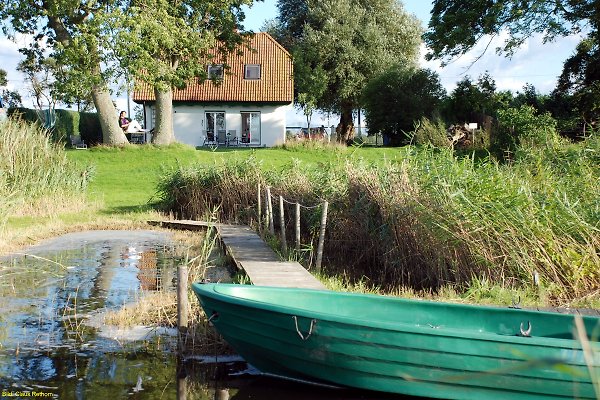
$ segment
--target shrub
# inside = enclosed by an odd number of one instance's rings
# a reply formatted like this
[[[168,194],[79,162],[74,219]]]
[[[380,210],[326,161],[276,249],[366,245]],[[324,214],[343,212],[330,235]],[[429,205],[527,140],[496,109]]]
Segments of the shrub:
[[[527,105],[523,105],[519,108],[509,108],[498,111],[499,130],[500,136],[509,139],[508,143],[513,143],[522,147],[556,146],[559,142],[559,136],[557,132],[557,122],[548,112],[537,115],[534,107]]]
[[[81,137],[87,144],[92,145],[101,144],[103,141],[102,130],[99,119],[96,113],[91,113],[83,112],[79,114],[80,116],[78,131]]]
[[[97,144],[102,143],[102,132],[99,120],[96,113],[89,113],[58,109],[56,111],[56,121],[55,126],[51,130],[52,136],[52,140],[57,143],[69,143],[69,135],[81,136],[84,141],[89,144]],[[9,110],[9,115],[30,123],[40,123],[40,119],[36,110],[25,108],[15,108]]]
[[[439,119],[432,121],[424,117],[423,116],[416,126],[413,135],[412,143],[416,145],[432,145],[435,147],[450,147],[451,143],[448,138],[444,122]]]

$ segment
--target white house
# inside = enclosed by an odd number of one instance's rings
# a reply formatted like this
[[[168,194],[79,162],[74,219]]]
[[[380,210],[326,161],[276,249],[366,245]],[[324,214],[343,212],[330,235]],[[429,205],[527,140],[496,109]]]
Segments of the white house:
[[[173,91],[174,128],[175,138],[179,142],[195,146],[200,146],[210,143],[228,143],[232,145],[273,146],[285,142],[286,112],[293,100],[293,70],[291,55],[267,33],[255,33],[250,39],[250,48],[243,48],[240,54],[229,55],[227,62],[230,71],[224,72],[223,64],[215,63],[207,66],[209,76],[217,76],[220,81],[217,85],[212,79],[202,82],[192,81],[185,89]],[[145,127],[152,130],[155,121],[154,94],[151,88],[141,84],[134,93],[134,102],[144,105]]]

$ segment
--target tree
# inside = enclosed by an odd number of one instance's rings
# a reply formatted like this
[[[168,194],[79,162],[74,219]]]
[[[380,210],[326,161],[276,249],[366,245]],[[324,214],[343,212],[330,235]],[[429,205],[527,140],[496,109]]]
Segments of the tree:
[[[442,99],[446,94],[438,75],[433,71],[426,69],[408,69],[397,65],[389,69],[369,82],[363,93],[363,103],[370,132],[380,132],[391,138],[393,142],[400,143],[407,139],[405,133],[411,131],[414,127],[414,122],[423,117],[431,118],[440,105]]]
[[[22,100],[20,94],[17,92],[8,90],[4,88],[0,94],[0,108],[7,107],[11,108],[20,106]],[[8,85],[7,74],[6,70],[0,69],[0,87],[4,87]]]
[[[446,103],[446,118],[453,122],[471,122],[480,119],[480,115],[490,115],[494,116],[497,110],[509,104],[507,97],[512,97],[512,94],[504,93],[496,94],[496,84],[492,77],[487,72],[479,76],[478,81],[473,83],[470,76],[465,76],[462,80],[458,82],[456,87],[451,93]]]
[[[173,125],[172,88],[184,88],[192,77],[201,81],[207,79],[207,64],[218,57],[219,63],[226,63],[226,57],[245,41],[245,35],[239,31],[240,24],[244,17],[240,7],[252,4],[252,0],[183,0],[175,2],[166,0],[132,0],[124,18],[120,15],[115,15],[115,21],[122,21],[116,42],[116,52],[121,63],[137,82],[147,84],[154,89],[157,114],[154,140],[155,144],[168,144],[174,141]]]
[[[440,59],[446,62],[469,51],[482,40],[488,40],[486,50],[493,39],[504,31],[509,33],[509,38],[502,48],[497,48],[496,52],[512,55],[516,49],[524,43],[526,39],[537,33],[544,35],[544,41],[550,41],[557,37],[579,32],[591,22],[595,24],[599,21],[597,17],[599,12],[596,0],[498,0],[494,1],[480,0],[434,0],[428,30],[424,35],[424,39],[430,50],[427,59]]]
[[[314,93],[318,110],[340,113],[340,122],[337,128],[337,141],[344,142],[354,137],[353,111],[361,107],[361,93],[368,81],[382,72],[391,65],[400,64],[416,66],[420,42],[420,24],[418,20],[405,12],[401,4],[394,0],[324,0],[285,1],[280,0],[278,4],[280,29],[277,31],[285,33],[283,39],[278,37],[288,48],[295,58],[295,94],[315,92],[310,79],[305,79],[303,74],[322,74],[322,94]]]
[[[574,104],[573,104],[583,122],[583,134],[585,137],[588,125],[595,126],[600,118],[600,49],[598,38],[594,37],[588,37],[579,43],[574,54],[565,61],[562,73],[559,78],[556,90],[556,95],[570,95]]]
[[[43,1],[25,0],[5,0],[0,11],[0,18],[3,22],[4,33],[15,32],[30,35],[35,38],[31,49],[39,49],[48,46],[52,52],[49,56],[55,60],[57,68],[64,67],[63,73],[55,76],[64,82],[75,82],[80,87],[86,88],[92,96],[99,118],[103,134],[103,141],[108,144],[119,144],[126,143],[127,139],[117,123],[116,111],[110,96],[108,84],[112,70],[108,68],[103,69],[101,65],[110,65],[112,61],[103,31],[106,13],[118,6],[119,0],[49,0]]]
[[[584,126],[588,123],[595,124],[599,117],[600,93],[598,82],[600,67],[600,2],[596,0],[525,0],[521,1],[505,0],[492,1],[478,0],[434,0],[428,31],[423,36],[430,50],[427,59],[438,58],[445,64],[451,59],[466,53],[482,40],[488,40],[486,51],[494,37],[504,32],[509,33],[509,39],[505,41],[504,46],[496,49],[497,53],[511,56],[532,34],[542,34],[545,42],[558,37],[580,32],[585,28],[587,35],[578,46],[577,53],[566,61],[557,88],[557,95],[572,95],[577,104]]]

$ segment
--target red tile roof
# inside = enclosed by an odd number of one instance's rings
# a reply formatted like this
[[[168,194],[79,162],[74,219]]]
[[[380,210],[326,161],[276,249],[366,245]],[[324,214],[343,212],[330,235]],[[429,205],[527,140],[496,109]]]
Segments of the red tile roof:
[[[291,55],[267,33],[256,33],[250,37],[250,48],[244,47],[240,55],[234,53],[228,57],[227,63],[230,67],[229,71],[225,73],[221,84],[216,84],[210,80],[200,83],[195,79],[191,81],[185,89],[180,90],[176,89],[173,93],[173,101],[190,102],[200,101],[207,102],[266,102],[289,103],[293,102],[293,71]],[[133,98],[135,102],[151,101],[155,100],[153,89],[149,85],[139,83],[135,88]],[[256,80],[244,79],[244,68],[245,64],[261,64],[261,78]],[[219,64],[217,60],[212,64]]]

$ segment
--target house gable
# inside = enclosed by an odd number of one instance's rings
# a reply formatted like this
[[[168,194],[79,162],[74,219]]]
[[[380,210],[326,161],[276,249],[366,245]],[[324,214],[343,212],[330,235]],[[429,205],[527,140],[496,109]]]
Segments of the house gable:
[[[289,53],[267,33],[256,33],[249,38],[249,48],[243,47],[239,53],[230,55],[227,60],[228,69],[219,83],[208,80],[200,83],[196,78],[190,82],[185,89],[177,89],[173,91],[173,101],[190,103],[199,102],[251,102],[289,104],[293,101],[293,73],[292,60]],[[155,101],[153,89],[149,85],[138,84],[134,92],[133,98],[136,103]],[[217,58],[212,65],[221,63]],[[251,70],[251,75],[247,75],[249,79],[244,76]],[[259,78],[256,76],[257,70],[258,65]]]

